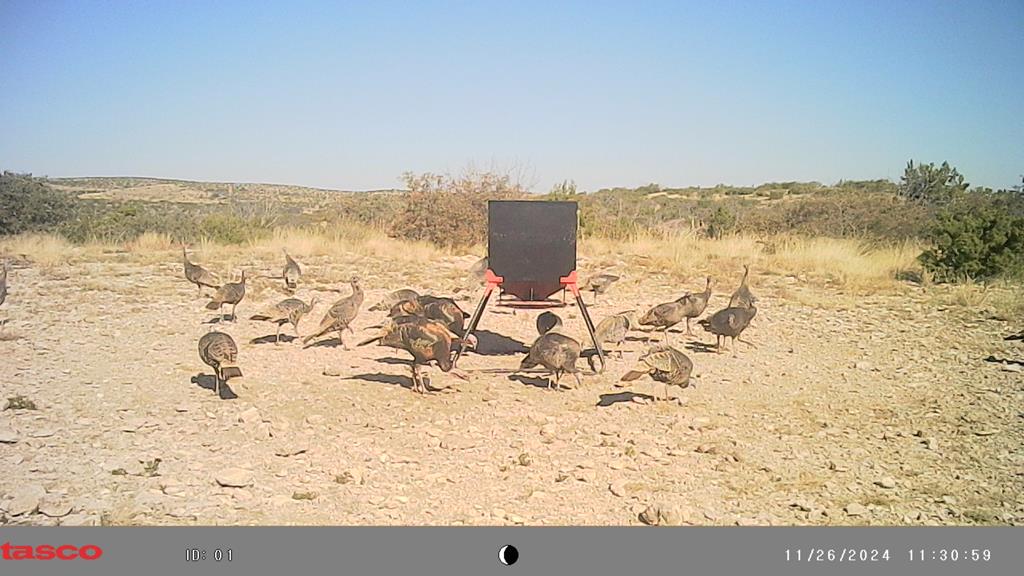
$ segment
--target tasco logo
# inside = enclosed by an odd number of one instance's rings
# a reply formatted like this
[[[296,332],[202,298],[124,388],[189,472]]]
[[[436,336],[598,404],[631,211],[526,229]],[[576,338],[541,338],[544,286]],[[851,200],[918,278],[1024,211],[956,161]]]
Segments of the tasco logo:
[[[14,545],[6,541],[0,548],[0,554],[3,560],[74,560],[78,559],[85,560],[98,560],[103,554],[103,550],[98,546],[91,544],[80,547],[69,545],[52,546],[52,545],[25,546]]]

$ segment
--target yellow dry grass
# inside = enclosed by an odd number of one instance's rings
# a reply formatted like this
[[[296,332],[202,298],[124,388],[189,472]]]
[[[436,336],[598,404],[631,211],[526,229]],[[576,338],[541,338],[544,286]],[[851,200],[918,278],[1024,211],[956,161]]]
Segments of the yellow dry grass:
[[[912,242],[877,246],[853,239],[809,238],[787,236],[767,237],[736,235],[714,240],[686,231],[667,235],[642,235],[630,240],[586,238],[579,245],[580,256],[602,263],[619,262],[626,266],[642,266],[646,272],[661,272],[686,279],[707,275],[722,278],[739,275],[743,264],[749,264],[757,274],[792,276],[809,285],[825,285],[851,293],[874,293],[893,290],[904,284],[898,278],[904,272],[921,273],[916,258],[922,248]],[[280,260],[282,247],[297,258],[351,255],[387,259],[398,264],[428,263],[446,256],[484,251],[480,247],[454,252],[423,242],[411,242],[390,238],[383,230],[354,222],[338,222],[329,226],[275,229],[269,236],[241,245],[221,245],[206,239],[189,246],[190,259],[203,263],[217,262],[231,274],[254,261]],[[181,246],[167,234],[147,233],[121,246],[98,244],[73,245],[59,236],[50,234],[26,234],[0,239],[0,255],[23,256],[42,267],[52,268],[74,259],[99,257],[116,252],[122,257],[149,262],[167,258]],[[943,287],[935,296],[941,303],[967,307],[990,306],[1007,316],[1019,315],[1024,308],[1018,293],[966,284]]]
[[[762,273],[792,276],[849,290],[867,292],[890,289],[900,284],[897,277],[901,272],[919,269],[916,259],[921,247],[911,243],[875,247],[861,241],[848,239],[786,237],[761,238],[748,235],[737,235],[716,240],[704,238],[688,232],[664,236],[646,235],[625,241],[591,238],[581,242],[581,252],[592,257],[641,257],[648,261],[650,267],[685,277],[709,274],[716,276],[737,274],[744,263]]]
[[[44,268],[51,268],[66,262],[77,253],[76,247],[59,235],[31,233],[8,237],[0,238],[0,254],[7,256],[22,257],[27,258],[37,265]]]

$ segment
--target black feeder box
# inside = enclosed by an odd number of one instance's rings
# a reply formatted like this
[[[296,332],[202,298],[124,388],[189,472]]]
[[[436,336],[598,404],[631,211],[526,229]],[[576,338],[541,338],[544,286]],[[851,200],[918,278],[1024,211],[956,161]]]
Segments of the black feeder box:
[[[564,293],[567,288],[574,296],[601,364],[599,372],[603,372],[605,364],[604,353],[596,338],[594,326],[579,290],[576,269],[576,242],[578,221],[577,202],[523,201],[488,201],[488,268],[485,273],[485,291],[470,320],[465,337],[476,329],[493,290],[500,289],[500,294],[513,297],[505,300],[499,296],[499,306],[539,309],[565,306]],[[560,291],[564,292],[561,301],[549,298]],[[461,347],[453,358],[456,362],[461,354]]]

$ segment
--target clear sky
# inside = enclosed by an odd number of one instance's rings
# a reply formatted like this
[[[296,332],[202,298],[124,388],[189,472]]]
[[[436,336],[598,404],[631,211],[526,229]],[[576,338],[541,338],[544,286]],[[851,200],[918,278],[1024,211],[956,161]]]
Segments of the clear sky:
[[[197,180],[271,182],[349,189],[397,188],[403,171],[461,171],[468,166],[518,171],[539,192],[564,179],[574,179],[583,191],[612,186],[750,184],[782,180],[898,179],[907,160],[950,161],[974,184],[1005,188],[1020,182],[1024,157],[1024,1],[932,2],[858,1],[757,2],[279,2],[229,1],[121,2],[0,0],[0,168],[52,176],[150,176]]]

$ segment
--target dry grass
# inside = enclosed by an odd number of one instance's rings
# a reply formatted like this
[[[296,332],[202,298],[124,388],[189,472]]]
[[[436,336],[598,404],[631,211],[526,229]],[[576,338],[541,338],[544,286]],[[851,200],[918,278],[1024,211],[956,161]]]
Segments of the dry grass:
[[[356,222],[342,222],[330,228],[313,229],[305,228],[277,228],[270,237],[248,243],[248,252],[252,257],[280,258],[282,247],[295,257],[324,256],[351,254],[363,256],[385,257],[404,262],[428,262],[435,258],[447,254],[444,250],[425,242],[411,242],[390,238],[382,231]]]
[[[171,236],[167,234],[161,233],[146,232],[134,240],[127,243],[126,249],[134,253],[141,253],[162,252],[180,249],[180,243],[175,242]]]
[[[717,240],[708,239],[686,232],[666,236],[642,236],[629,241],[616,241],[604,239],[587,239],[582,243],[581,252],[594,257],[641,257],[649,259],[651,267],[685,277],[704,275],[735,275],[744,263],[763,273],[794,276],[858,292],[871,292],[890,289],[898,285],[897,274],[917,269],[916,257],[921,252],[918,246],[908,243],[874,248],[856,240],[821,238],[778,237],[765,239],[746,235],[736,235]]]
[[[60,236],[52,234],[37,234],[33,233],[19,235],[0,239],[0,254],[25,257],[42,268],[49,269],[67,262],[77,252],[76,247]]]
[[[1024,295],[1021,291],[1019,286],[1007,283],[996,283],[987,285],[968,283],[937,285],[929,289],[929,293],[934,303],[940,306],[964,308],[974,310],[986,309],[995,318],[1006,321],[1015,321],[1024,316]]]

